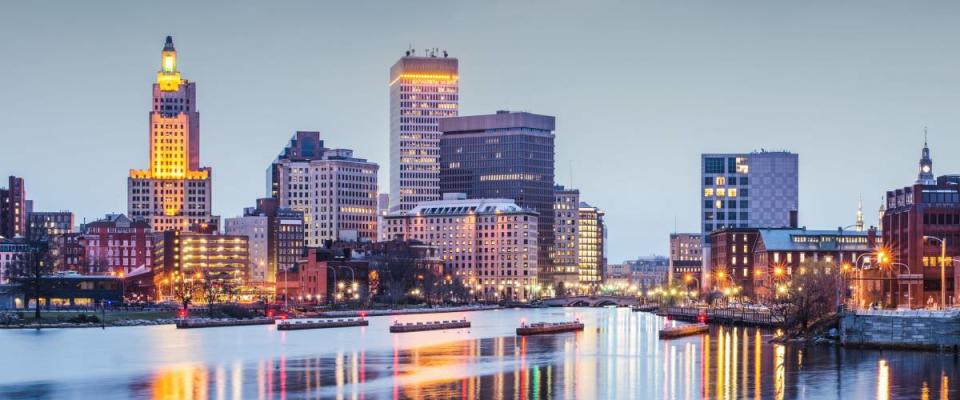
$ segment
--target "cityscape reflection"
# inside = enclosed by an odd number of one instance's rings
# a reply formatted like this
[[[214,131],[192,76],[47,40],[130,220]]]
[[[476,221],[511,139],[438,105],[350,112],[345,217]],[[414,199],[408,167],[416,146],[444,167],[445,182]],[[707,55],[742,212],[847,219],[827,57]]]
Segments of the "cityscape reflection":
[[[657,333],[662,326],[677,323],[657,316],[620,309],[579,309],[575,310],[512,310],[470,314],[475,327],[470,330],[426,332],[398,335],[379,333],[389,321],[372,321],[370,329],[358,331],[302,332],[297,336],[260,328],[242,330],[222,329],[154,336],[151,345],[182,357],[194,357],[197,361],[162,365],[148,374],[121,375],[110,379],[84,380],[57,379],[39,383],[0,383],[0,398],[55,398],[93,395],[100,398],[206,399],[417,399],[421,398],[502,399],[600,398],[715,399],[864,398],[958,398],[957,390],[950,388],[949,377],[957,374],[959,361],[947,354],[861,350],[821,346],[802,347],[769,343],[775,333],[751,327],[714,327],[710,333],[676,340],[658,340]],[[570,318],[574,312],[585,322],[586,330],[573,334],[520,337],[508,334],[509,321]],[[258,340],[278,346],[272,350],[268,344],[254,360],[242,361],[210,346],[226,337],[242,334],[248,336],[236,340]],[[274,349],[300,345],[314,349],[316,355],[289,354]],[[100,335],[134,335],[139,328],[108,329]],[[177,345],[195,352],[177,352]],[[202,362],[204,358],[224,361]]]

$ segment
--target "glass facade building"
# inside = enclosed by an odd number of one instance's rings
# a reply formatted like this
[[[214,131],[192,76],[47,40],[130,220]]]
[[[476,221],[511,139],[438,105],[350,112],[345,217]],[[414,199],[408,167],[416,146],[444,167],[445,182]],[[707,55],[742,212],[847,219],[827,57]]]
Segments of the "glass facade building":
[[[551,271],[550,253],[554,244],[555,195],[554,188],[554,137],[555,117],[522,112],[499,111],[495,114],[447,118],[440,121],[440,128],[443,134],[440,140],[440,193],[464,193],[469,198],[506,198],[514,200],[519,206],[535,210],[538,214],[538,258],[540,271]],[[549,282],[550,278],[541,274],[540,281]]]

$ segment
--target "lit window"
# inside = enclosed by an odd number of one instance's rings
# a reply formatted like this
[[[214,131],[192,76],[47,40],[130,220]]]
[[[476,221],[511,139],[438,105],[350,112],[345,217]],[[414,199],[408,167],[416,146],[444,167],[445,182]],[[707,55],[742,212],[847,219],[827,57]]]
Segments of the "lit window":
[[[714,190],[711,188],[705,188],[704,191],[704,197],[712,197],[714,194]]]

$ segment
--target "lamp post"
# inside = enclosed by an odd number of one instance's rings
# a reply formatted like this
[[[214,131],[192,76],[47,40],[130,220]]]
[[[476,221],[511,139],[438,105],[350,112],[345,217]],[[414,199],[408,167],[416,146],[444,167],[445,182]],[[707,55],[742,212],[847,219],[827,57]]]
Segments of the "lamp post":
[[[907,304],[909,308],[912,308],[911,300],[912,298],[911,284],[907,284],[908,289],[907,298]],[[906,268],[907,274],[911,274],[911,270],[907,264],[896,262],[892,262],[891,265],[894,266]],[[899,278],[898,281],[898,293],[900,289]],[[899,267],[898,269],[898,275],[899,273]]]
[[[941,309],[945,309],[946,303],[946,292],[945,287],[946,276],[945,272],[946,244],[946,239],[937,237],[929,236],[923,236],[923,240],[932,240],[940,242],[941,252],[939,261],[940,265],[941,279],[940,285],[941,295],[941,300],[940,305]]]
[[[865,257],[869,257],[871,253],[864,253],[855,258],[853,264],[853,268],[857,268],[857,291],[855,299],[858,309],[862,300],[862,294],[863,288],[862,277],[863,269],[859,263],[860,259]]]
[[[695,288],[699,298],[700,286],[700,282],[698,278],[692,276],[692,274],[686,274],[684,278],[685,282],[689,283],[692,280],[696,283]]]

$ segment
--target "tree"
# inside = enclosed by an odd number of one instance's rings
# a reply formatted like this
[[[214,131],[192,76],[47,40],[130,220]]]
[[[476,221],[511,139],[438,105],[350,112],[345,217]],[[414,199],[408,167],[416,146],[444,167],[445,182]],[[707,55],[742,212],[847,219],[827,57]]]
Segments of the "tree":
[[[777,293],[783,301],[782,305],[785,321],[788,325],[794,325],[799,327],[800,332],[804,332],[810,324],[836,311],[836,305],[840,270],[839,266],[833,263],[821,262],[811,262],[803,264],[777,289]]]
[[[47,242],[41,241],[26,242],[26,250],[9,263],[6,270],[6,280],[19,284],[24,296],[27,305],[31,296],[35,299],[35,322],[39,324],[41,315],[40,299],[47,298],[48,286],[43,284],[43,277],[51,274],[55,263],[53,257],[50,253]]]

